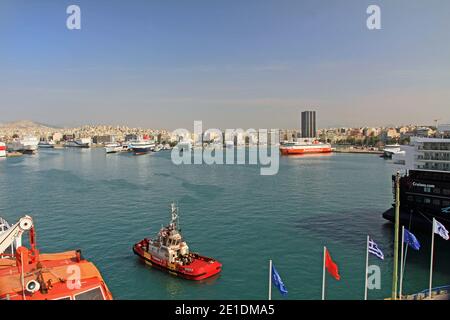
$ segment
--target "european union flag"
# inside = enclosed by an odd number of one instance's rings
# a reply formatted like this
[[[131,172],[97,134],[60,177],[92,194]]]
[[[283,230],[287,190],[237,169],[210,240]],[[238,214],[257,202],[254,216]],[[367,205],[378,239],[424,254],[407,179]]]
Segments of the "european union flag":
[[[288,294],[288,291],[285,286],[280,276],[273,265],[272,266],[272,281],[275,286],[279,289],[280,293],[284,296]]]
[[[404,229],[404,242],[412,248],[416,250],[419,250],[420,248],[420,244],[415,235],[406,229]]]

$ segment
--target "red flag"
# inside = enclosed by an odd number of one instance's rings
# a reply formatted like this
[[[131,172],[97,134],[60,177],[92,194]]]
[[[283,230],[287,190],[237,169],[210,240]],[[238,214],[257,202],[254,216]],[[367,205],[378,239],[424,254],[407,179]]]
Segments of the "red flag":
[[[338,267],[335,262],[334,263],[329,253],[328,249],[326,249],[326,253],[325,264],[326,267],[328,272],[337,280],[340,280],[340,277]]]

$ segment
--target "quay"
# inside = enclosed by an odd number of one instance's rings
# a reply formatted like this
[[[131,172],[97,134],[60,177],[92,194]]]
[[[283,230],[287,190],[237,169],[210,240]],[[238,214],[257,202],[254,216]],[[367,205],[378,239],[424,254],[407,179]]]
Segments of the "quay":
[[[349,153],[368,154],[373,154],[382,155],[383,153],[383,151],[366,148],[362,148],[346,147],[338,147],[333,150],[336,153]]]

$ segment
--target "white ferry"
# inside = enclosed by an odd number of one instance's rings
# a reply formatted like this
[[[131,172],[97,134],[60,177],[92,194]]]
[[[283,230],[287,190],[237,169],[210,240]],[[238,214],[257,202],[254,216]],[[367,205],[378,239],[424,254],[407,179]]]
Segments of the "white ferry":
[[[32,154],[36,152],[38,148],[38,145],[39,141],[36,137],[32,136],[28,136],[21,139],[15,139],[10,143],[8,145],[8,149],[15,152],[18,152],[26,154]]]
[[[38,143],[38,147],[41,148],[47,148],[45,149],[53,148],[55,147],[55,143],[52,141],[41,141]]]
[[[80,139],[67,141],[65,145],[66,147],[83,148],[90,148],[91,144],[91,139],[89,138],[84,138]]]

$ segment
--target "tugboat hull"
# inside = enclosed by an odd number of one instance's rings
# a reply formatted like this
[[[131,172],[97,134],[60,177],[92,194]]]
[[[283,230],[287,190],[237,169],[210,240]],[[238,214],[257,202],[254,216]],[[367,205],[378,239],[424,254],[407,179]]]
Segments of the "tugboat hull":
[[[182,277],[189,280],[193,280],[197,281],[207,279],[221,272],[222,267],[221,263],[211,258],[198,255],[198,254],[191,253],[193,260],[190,264],[186,265],[172,264],[160,258],[153,256],[145,250],[144,245],[145,241],[143,240],[133,246],[133,252],[149,265],[153,266],[163,271],[165,271],[173,275]]]

